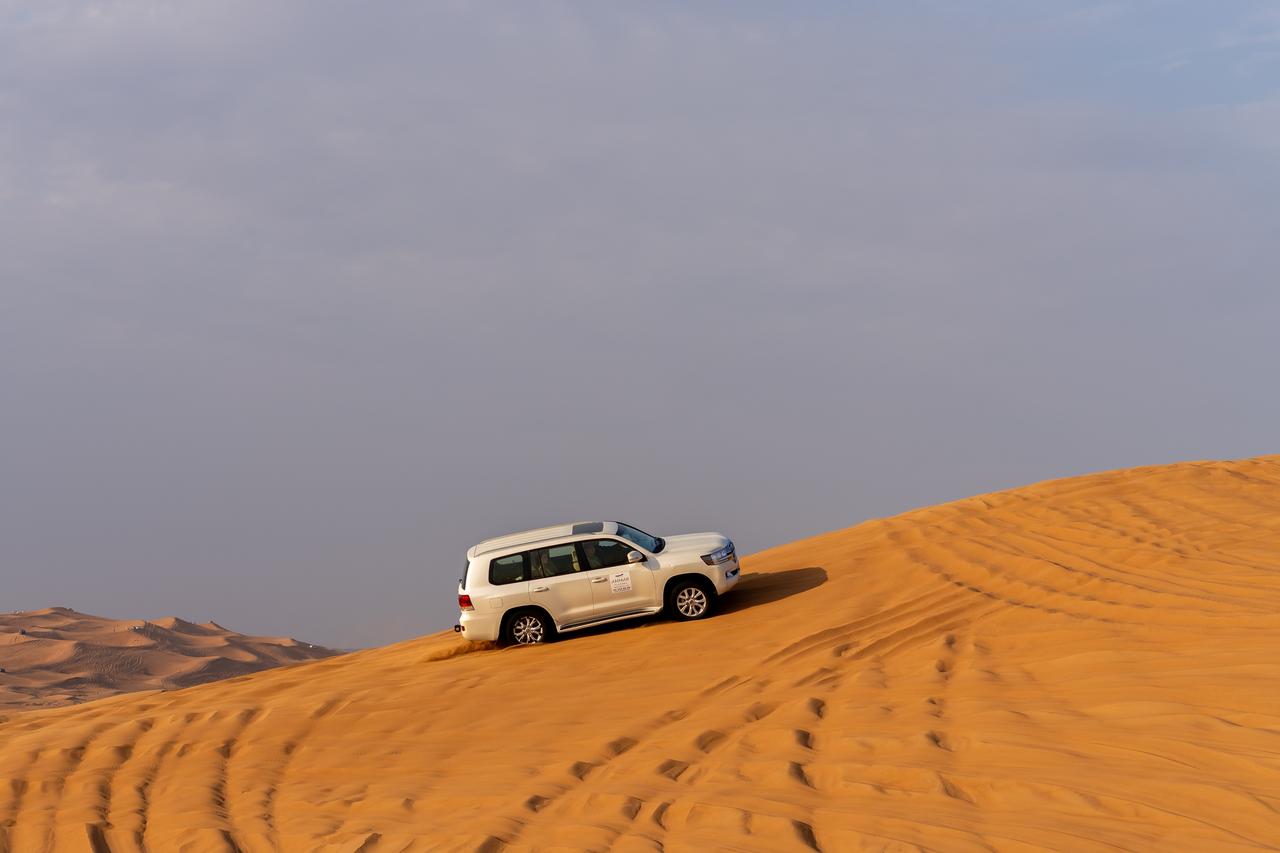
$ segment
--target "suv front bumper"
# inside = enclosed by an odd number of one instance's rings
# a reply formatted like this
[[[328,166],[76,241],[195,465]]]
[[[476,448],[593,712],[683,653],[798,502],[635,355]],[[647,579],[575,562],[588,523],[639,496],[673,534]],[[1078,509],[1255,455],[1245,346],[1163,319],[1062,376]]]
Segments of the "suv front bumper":
[[[711,579],[716,589],[717,594],[722,595],[734,587],[742,577],[740,567],[735,556],[734,560],[713,567],[714,575]]]

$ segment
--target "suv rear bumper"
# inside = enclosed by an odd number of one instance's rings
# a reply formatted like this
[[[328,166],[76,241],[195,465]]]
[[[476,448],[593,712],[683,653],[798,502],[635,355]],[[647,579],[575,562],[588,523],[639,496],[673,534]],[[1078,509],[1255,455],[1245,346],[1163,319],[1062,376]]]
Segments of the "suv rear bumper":
[[[498,639],[501,627],[502,611],[477,611],[462,611],[456,631],[469,641],[494,641]]]

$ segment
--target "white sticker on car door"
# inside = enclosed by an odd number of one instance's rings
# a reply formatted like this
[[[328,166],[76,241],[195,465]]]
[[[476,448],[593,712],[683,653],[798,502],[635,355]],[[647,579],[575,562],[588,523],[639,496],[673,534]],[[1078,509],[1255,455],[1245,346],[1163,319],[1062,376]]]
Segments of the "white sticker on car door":
[[[615,593],[620,593],[632,591],[632,584],[629,570],[623,570],[610,575],[611,592]]]

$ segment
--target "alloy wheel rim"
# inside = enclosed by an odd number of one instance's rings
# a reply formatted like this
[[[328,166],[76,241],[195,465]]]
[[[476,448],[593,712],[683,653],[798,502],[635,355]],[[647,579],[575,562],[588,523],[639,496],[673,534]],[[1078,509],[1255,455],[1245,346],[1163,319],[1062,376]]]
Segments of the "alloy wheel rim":
[[[541,642],[543,638],[543,627],[540,620],[532,616],[527,616],[517,619],[513,626],[513,634],[518,644],[533,644]]]
[[[705,611],[707,604],[707,598],[703,591],[695,587],[688,587],[679,592],[676,599],[676,606],[683,616],[694,617],[701,615]]]

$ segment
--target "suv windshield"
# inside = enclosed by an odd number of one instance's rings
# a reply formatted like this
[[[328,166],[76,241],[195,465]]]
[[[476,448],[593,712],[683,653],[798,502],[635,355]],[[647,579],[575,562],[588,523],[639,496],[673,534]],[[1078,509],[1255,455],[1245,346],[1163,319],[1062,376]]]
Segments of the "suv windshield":
[[[666,543],[659,537],[654,537],[635,528],[617,521],[617,534],[651,553],[660,553]]]

